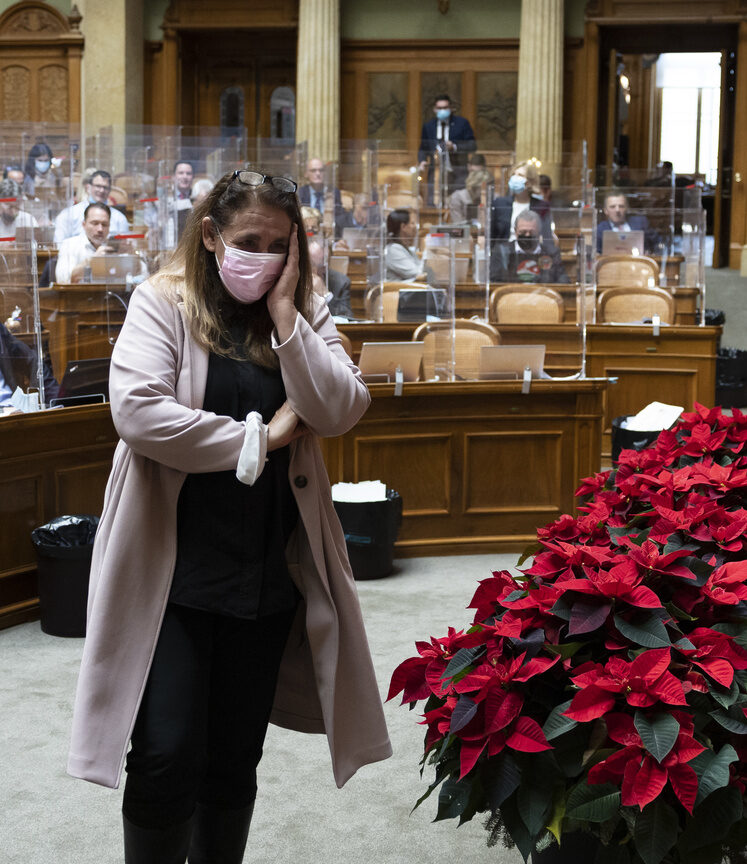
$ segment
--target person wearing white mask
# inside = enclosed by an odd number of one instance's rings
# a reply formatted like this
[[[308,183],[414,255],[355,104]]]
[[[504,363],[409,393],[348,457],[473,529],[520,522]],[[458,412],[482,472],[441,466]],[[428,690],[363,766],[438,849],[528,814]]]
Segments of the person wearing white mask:
[[[340,787],[364,764],[389,757],[391,750],[349,563],[317,437],[342,435],[360,419],[371,400],[359,372],[345,352],[324,300],[314,293],[306,237],[302,227],[295,181],[242,169],[225,175],[193,210],[170,265],[136,288],[110,362],[111,415],[120,438],[92,553],[87,634],[75,703],[69,773],[106,786],[117,786],[126,759],[123,811],[125,864],[233,864],[242,862],[257,790],[256,775],[268,721],[304,732],[328,733],[335,780]]]
[[[552,230],[550,218],[550,206],[539,194],[538,177],[535,163],[531,160],[520,162],[513,167],[507,184],[509,193],[507,196],[496,196],[493,200],[491,211],[491,239],[497,240],[515,239],[514,227],[518,216],[527,209],[538,214],[542,223],[540,235],[547,240],[552,240]]]
[[[53,158],[51,148],[44,142],[35,143],[30,149],[24,167],[23,193],[28,197],[33,199],[41,189],[49,189],[58,190],[60,186],[60,178],[57,170],[60,161]]]

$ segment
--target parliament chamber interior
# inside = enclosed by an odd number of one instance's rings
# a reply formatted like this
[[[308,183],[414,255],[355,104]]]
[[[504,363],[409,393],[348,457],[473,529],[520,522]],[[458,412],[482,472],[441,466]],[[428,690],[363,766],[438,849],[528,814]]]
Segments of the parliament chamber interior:
[[[110,359],[137,286],[168,263],[198,204],[227,172],[248,171],[297,182],[316,290],[326,301],[349,356],[359,365],[372,397],[370,409],[350,432],[321,442],[330,482],[381,481],[402,495],[403,517],[394,555],[406,557],[523,550],[540,526],[574,510],[577,481],[611,464],[615,421],[656,401],[684,407],[714,404],[720,326],[707,315],[706,269],[746,267],[747,20],[738,0],[711,0],[708,17],[684,0],[534,0],[545,13],[525,14],[521,3],[415,1],[411,15],[386,3],[375,13],[355,0],[282,0],[272,5],[223,0],[217,15],[193,0],[0,3],[0,72],[3,81],[0,201],[0,502],[0,629],[39,617],[32,529],[63,513],[99,514],[117,437],[107,403]],[[677,93],[663,57],[715,55],[715,79]]]

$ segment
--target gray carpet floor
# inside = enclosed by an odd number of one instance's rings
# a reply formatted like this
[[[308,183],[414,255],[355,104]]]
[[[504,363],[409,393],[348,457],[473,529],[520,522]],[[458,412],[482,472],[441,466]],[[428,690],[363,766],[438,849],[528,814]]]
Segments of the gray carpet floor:
[[[411,809],[432,778],[418,773],[424,733],[417,713],[392,701],[384,705],[394,752],[388,761],[364,767],[339,791],[334,784],[326,739],[270,727],[259,773],[259,794],[245,862],[272,864],[289,861],[325,864],[451,864],[455,861],[518,864],[522,859],[516,851],[486,847],[483,826],[478,819],[457,829],[456,821],[432,823],[436,810],[435,796],[410,815]],[[120,817],[121,790],[109,790],[66,776],[65,767],[72,702],[83,640],[59,638],[43,634],[37,621],[0,632],[0,656],[4,659],[0,687],[0,743],[2,832],[0,836],[0,864],[114,864],[122,861]],[[385,696],[394,667],[415,652],[413,641],[446,634],[447,628],[468,626],[472,617],[466,609],[479,579],[488,578],[493,569],[510,568],[519,557],[512,554],[398,560],[395,573],[384,579],[357,583],[381,694]]]
[[[245,862],[272,864],[288,861],[337,864],[452,864],[456,861],[519,864],[518,852],[485,846],[485,833],[478,819],[457,829],[455,822],[432,823],[437,801],[430,799],[411,815],[411,808],[430,782],[428,772],[421,780],[418,766],[424,734],[416,713],[388,702],[385,709],[394,751],[391,760],[363,768],[341,791],[334,786],[325,738],[270,728],[260,769],[260,792]],[[2,767],[0,864],[111,864],[122,861],[120,830],[121,790],[111,791],[69,778],[64,772],[72,702],[83,640],[57,638],[43,634],[37,621],[0,632],[0,656],[3,660],[0,682],[0,763]],[[479,579],[489,577],[491,570],[512,567],[517,555],[485,555],[401,560],[392,577],[358,584],[381,693],[385,695],[393,668],[414,652],[414,640],[445,634],[447,626],[465,627],[471,618],[466,608]],[[727,316],[722,345],[747,349],[747,280],[734,271],[707,269],[707,307],[723,309]]]

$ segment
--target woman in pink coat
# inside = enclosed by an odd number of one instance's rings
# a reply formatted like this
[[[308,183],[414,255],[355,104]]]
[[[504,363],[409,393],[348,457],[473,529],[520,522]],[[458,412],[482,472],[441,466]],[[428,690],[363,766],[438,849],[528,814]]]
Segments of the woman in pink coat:
[[[301,731],[326,733],[339,787],[363,764],[387,758],[391,751],[343,536],[332,505],[325,468],[315,436],[343,435],[367,409],[370,395],[346,354],[325,305],[312,293],[308,254],[293,181],[248,170],[223,176],[206,199],[194,208],[171,265],[135,291],[113,355],[110,388],[112,415],[120,437],[94,549],[89,596],[88,630],[77,691],[68,769],[71,775],[117,787],[126,758],[127,779],[123,802],[125,862],[137,864],[241,863],[256,795],[256,773],[268,721]]]

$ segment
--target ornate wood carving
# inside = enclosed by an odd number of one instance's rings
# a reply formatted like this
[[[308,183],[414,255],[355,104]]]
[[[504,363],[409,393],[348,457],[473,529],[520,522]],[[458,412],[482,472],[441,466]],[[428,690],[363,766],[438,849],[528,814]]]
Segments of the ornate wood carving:
[[[3,119],[7,122],[20,122],[28,120],[30,116],[31,94],[31,73],[26,67],[16,65],[7,67],[2,70],[3,104]]]
[[[42,117],[48,122],[61,123],[67,122],[68,116],[68,71],[66,67],[61,65],[49,65],[40,69],[38,78],[39,84],[40,109]]]
[[[4,11],[0,16],[0,75],[3,89],[2,114],[0,122],[29,122],[74,123],[80,121],[80,64],[84,40],[79,28],[82,17],[74,4],[68,16],[41,0],[22,0]]]

